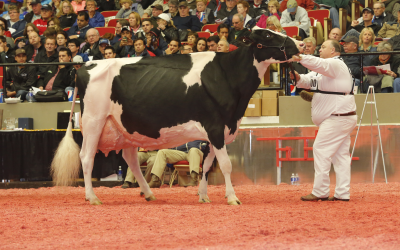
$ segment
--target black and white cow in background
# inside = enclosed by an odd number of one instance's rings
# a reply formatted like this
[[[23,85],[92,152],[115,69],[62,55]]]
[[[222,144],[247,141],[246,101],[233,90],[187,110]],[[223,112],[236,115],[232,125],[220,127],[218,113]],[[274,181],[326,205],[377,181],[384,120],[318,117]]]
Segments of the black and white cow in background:
[[[300,52],[298,48],[302,43],[270,30],[256,29],[245,42],[248,46],[242,46],[230,53],[201,52],[184,55],[173,55],[158,57],[139,57],[97,61],[89,62],[78,70],[77,85],[81,98],[83,144],[80,154],[84,175],[86,198],[92,204],[102,204],[92,189],[91,176],[95,154],[99,149],[106,154],[110,151],[123,149],[123,156],[136,178],[147,201],[156,199],[141,173],[137,157],[137,147],[142,147],[148,150],[170,148],[194,140],[203,140],[211,142],[204,155],[203,176],[199,188],[199,202],[210,202],[207,193],[207,173],[216,155],[225,179],[228,204],[234,205],[241,204],[234,191],[230,177],[232,166],[227,153],[226,145],[232,142],[237,134],[240,123],[250,99],[258,87],[270,63],[285,61]],[[66,134],[58,149],[52,164],[53,179],[57,184],[66,185],[79,174],[79,148],[73,141],[70,124]]]

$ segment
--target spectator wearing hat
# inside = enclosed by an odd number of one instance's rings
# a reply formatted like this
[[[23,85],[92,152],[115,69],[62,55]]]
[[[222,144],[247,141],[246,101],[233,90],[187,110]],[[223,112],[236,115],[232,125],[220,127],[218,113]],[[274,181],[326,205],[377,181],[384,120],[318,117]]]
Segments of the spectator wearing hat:
[[[29,4],[32,6],[32,12],[29,13],[25,15],[24,19],[26,22],[27,23],[32,23],[37,20],[41,18],[41,1],[39,0],[31,0],[33,1]]]
[[[162,7],[162,12],[168,12],[169,8],[169,4],[168,6],[169,0],[155,0],[148,8],[144,10],[144,14],[142,15],[142,19],[145,18],[150,18],[152,16],[153,12],[153,7],[156,5],[161,5]]]
[[[163,6],[159,4],[156,4],[151,6],[152,8],[152,17],[151,15],[150,19],[154,27],[156,28],[158,27],[157,22],[157,17],[161,14],[163,13]]]
[[[69,39],[77,39],[81,42],[83,42],[85,40],[86,34],[89,29],[93,28],[89,23],[89,16],[87,12],[79,12],[78,15],[77,20],[77,24],[76,26],[72,26],[67,32],[67,34],[69,37]]]
[[[192,15],[193,15],[197,16],[202,24],[203,25],[207,24],[211,24],[215,23],[215,19],[213,11],[209,8],[207,6],[207,0],[196,0],[196,9],[194,9],[191,11]]]
[[[299,36],[304,40],[309,34],[310,21],[306,10],[298,5],[296,1],[297,0],[289,0],[287,4],[287,8],[286,10],[282,12],[282,16],[280,22],[282,27],[294,26],[298,26],[299,28]]]
[[[39,89],[48,91],[55,90],[61,90],[66,92],[69,90],[73,90],[74,82],[75,79],[71,79],[71,72],[73,68],[71,65],[51,65],[46,67],[45,71],[41,73],[37,84]],[[72,55],[69,49],[65,48],[61,48],[58,54],[58,62],[70,62]]]
[[[7,95],[9,97],[21,97],[21,100],[26,100],[26,96],[30,88],[35,85],[37,78],[36,70],[34,66],[13,66],[8,68],[6,85]],[[27,63],[27,52],[23,49],[17,49],[15,52],[15,59],[17,63]]]
[[[0,62],[3,63],[14,63],[15,61],[15,50],[7,46],[7,40],[5,36],[1,35],[0,36]]]
[[[105,49],[105,59],[109,59],[116,58],[116,54],[115,49],[111,46],[107,46]]]
[[[101,54],[103,58],[104,60],[105,58],[105,48],[108,46],[110,46],[110,41],[108,39],[102,38],[99,41],[99,49]]]
[[[67,42],[67,47],[71,52],[72,58],[73,58],[78,55],[82,58],[83,62],[85,62],[89,61],[88,55],[83,53],[80,53],[79,51],[81,43],[80,42],[78,39],[72,39],[68,41]]]
[[[178,30],[186,30],[197,31],[201,31],[202,24],[197,16],[190,15],[189,13],[189,9],[188,5],[186,1],[183,1],[179,3],[179,16],[175,16],[173,19],[174,24]]]
[[[377,24],[372,22],[374,14],[374,12],[370,7],[369,9],[368,7],[363,9],[362,14],[363,21],[362,22],[356,21],[358,20],[353,20],[351,24],[351,29],[347,32],[345,36],[349,35],[358,36],[359,34],[364,28],[369,27],[374,31],[375,36],[377,36],[379,31],[382,27],[378,25]]]
[[[43,35],[44,31],[47,29],[47,24],[48,20],[52,17],[53,11],[52,13],[52,8],[50,5],[44,4],[46,5],[42,5],[41,10],[41,18],[34,21],[33,23],[39,30],[39,35]]]
[[[40,51],[34,60],[34,63],[42,63],[57,62],[58,58],[58,53],[56,49],[57,48],[56,41],[55,37],[47,37],[45,40],[45,50]],[[47,66],[37,66],[37,74],[39,75],[43,73]]]
[[[116,15],[115,19],[116,18],[123,18],[127,19],[132,12],[131,7],[132,3],[133,4],[132,0],[121,0],[120,2],[121,8]]]
[[[226,18],[238,13],[237,10],[237,0],[226,0],[225,3],[226,3],[225,6],[222,5],[220,10],[217,12],[217,16],[216,18],[221,20],[222,21]]]
[[[177,29],[171,22],[169,14],[163,13],[159,15],[158,14],[157,20],[158,28],[161,32],[161,37],[168,43],[173,39],[179,39],[179,34]]]
[[[142,28],[145,35],[144,37],[147,45],[147,41],[146,37],[147,33],[149,33],[151,29],[155,28],[154,27],[151,22],[149,18],[147,18],[142,20]],[[158,40],[159,40],[159,47],[160,47],[162,51],[164,51],[168,48],[168,44],[164,39],[164,38],[160,36]]]
[[[157,56],[160,56],[164,54],[163,51],[164,51],[160,46],[160,38],[161,32],[160,30],[156,28],[153,28],[149,31],[151,32],[146,33],[146,46],[147,50],[153,53]]]
[[[131,30],[129,26],[123,26],[121,29],[121,39],[113,46],[115,50],[117,55],[122,58],[123,57],[127,57],[129,53],[130,54],[133,54],[134,52],[134,48],[133,43],[132,34]]]
[[[87,1],[79,0],[75,0],[71,2],[71,4],[73,7],[75,13],[80,13],[78,12],[83,11],[85,10],[86,2]]]
[[[20,17],[19,10],[17,6],[18,5],[9,5],[9,14],[10,18],[7,22],[9,29],[14,39],[23,35],[23,32],[26,25],[26,21],[24,20],[20,20],[19,17]]]
[[[88,30],[86,34],[86,39],[87,43],[81,48],[81,53],[87,54],[90,61],[93,60],[98,60],[102,59],[102,56],[99,50],[99,44],[98,44],[100,37],[98,30],[94,28],[92,28]]]
[[[68,1],[63,1],[60,7],[61,7],[61,9],[57,15],[57,16],[59,19],[61,28],[72,27],[74,23],[75,23],[77,18],[77,14],[75,13],[73,8],[70,2]]]

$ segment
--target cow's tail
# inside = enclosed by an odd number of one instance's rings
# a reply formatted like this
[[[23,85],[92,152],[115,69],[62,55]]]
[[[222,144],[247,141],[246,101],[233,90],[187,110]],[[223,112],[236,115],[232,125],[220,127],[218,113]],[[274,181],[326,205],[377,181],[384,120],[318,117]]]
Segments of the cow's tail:
[[[80,165],[80,160],[79,156],[80,148],[78,144],[75,141],[72,134],[72,115],[74,110],[77,88],[75,88],[71,111],[68,127],[66,133],[64,137],[60,143],[55,153],[51,166],[51,173],[53,180],[57,186],[66,186],[70,185],[79,177]]]

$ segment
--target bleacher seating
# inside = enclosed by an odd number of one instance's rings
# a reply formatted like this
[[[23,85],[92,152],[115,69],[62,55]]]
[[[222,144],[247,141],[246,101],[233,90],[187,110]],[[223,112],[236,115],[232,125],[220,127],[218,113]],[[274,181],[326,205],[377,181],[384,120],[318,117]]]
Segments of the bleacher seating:
[[[100,13],[104,16],[104,18],[115,16],[117,16],[115,15],[119,12],[116,10],[114,11],[104,11]]]
[[[117,21],[120,19],[112,19],[108,22],[107,27],[116,27]]]
[[[288,27],[283,27],[283,28],[286,32],[286,33],[288,36],[294,38],[292,37],[296,38],[298,35],[299,37],[299,28],[296,26],[286,26]]]
[[[204,38],[208,39],[211,35],[211,33],[207,32],[197,32],[197,33],[199,37],[200,38]]]
[[[99,31],[100,36],[102,36],[107,33],[115,34],[115,28],[111,27],[99,27],[95,28]]]
[[[207,24],[202,27],[202,31],[204,31],[208,30],[212,33],[217,31],[218,25],[219,24]]]
[[[317,45],[322,44],[322,42],[328,39],[328,36],[332,28],[332,21],[329,17],[330,13],[329,10],[325,9],[323,10],[314,10],[308,11],[308,16],[311,17],[315,18],[317,21],[317,28],[318,36]],[[320,34],[322,29],[322,36],[321,38]]]

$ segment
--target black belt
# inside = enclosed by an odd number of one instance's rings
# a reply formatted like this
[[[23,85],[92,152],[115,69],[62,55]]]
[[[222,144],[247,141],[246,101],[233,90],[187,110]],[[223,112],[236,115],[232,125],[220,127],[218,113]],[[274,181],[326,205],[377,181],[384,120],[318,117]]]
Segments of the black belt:
[[[331,114],[334,116],[349,116],[356,115],[356,111],[353,111],[348,113],[342,114]]]

